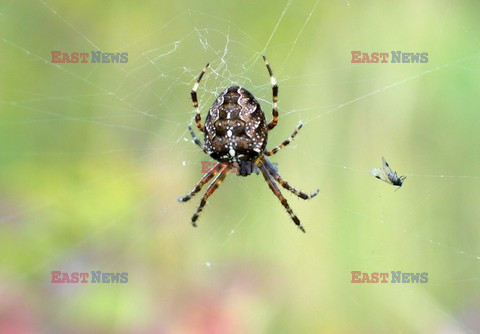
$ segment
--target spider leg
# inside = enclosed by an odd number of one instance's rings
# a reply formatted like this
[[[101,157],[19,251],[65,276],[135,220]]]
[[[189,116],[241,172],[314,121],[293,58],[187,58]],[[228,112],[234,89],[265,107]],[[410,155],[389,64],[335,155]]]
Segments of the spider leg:
[[[198,129],[202,132],[204,132],[204,128],[202,124],[201,123],[201,119],[200,110],[198,105],[197,94],[197,90],[199,86],[201,80],[207,69],[209,65],[209,63],[207,63],[200,74],[193,87],[191,92],[191,96],[195,110],[195,119]]]
[[[300,221],[293,211],[290,207],[287,201],[276,184],[274,180],[265,166],[266,165],[262,165],[261,164],[260,169],[264,177],[272,192],[273,192],[290,215],[290,216],[293,221],[301,231],[305,233],[305,230],[301,224]]]
[[[319,189],[318,189],[312,193],[310,195],[298,190],[292,186],[286,181],[282,178],[276,169],[266,157],[262,157],[261,160],[262,162],[266,167],[269,173],[281,186],[294,194],[298,197],[302,199],[306,200],[310,199],[314,197],[319,193]]]
[[[289,144],[295,137],[298,133],[301,128],[302,128],[303,124],[302,121],[301,123],[300,121],[295,130],[290,137],[283,142],[279,145],[270,151],[267,151],[263,153],[267,156],[271,156],[275,154],[281,149]]]
[[[191,126],[189,124],[188,128],[195,144],[199,146],[201,149],[205,151],[204,148],[204,146],[200,140],[196,135],[193,130]]]
[[[271,121],[268,125],[268,131],[272,130],[276,125],[278,121],[278,105],[277,107],[278,99],[278,87],[276,79],[274,76],[271,68],[268,61],[264,55],[263,58],[266,66],[269,73],[272,86],[272,95],[273,105],[272,112],[273,118]]]
[[[176,199],[180,202],[185,202],[189,200],[202,189],[203,186],[207,183],[219,172],[221,163],[217,163],[209,172],[205,174],[195,186],[194,189],[187,194]]]
[[[210,155],[212,152],[207,150],[205,146],[196,135],[193,130],[191,126],[189,124],[188,128],[195,144],[199,146],[204,152],[206,154],[210,156]]]
[[[206,204],[208,198],[213,194],[223,181],[226,177],[227,175],[225,172],[226,167],[227,169],[227,165],[223,165],[220,169],[218,174],[210,185],[207,189],[206,192],[202,198],[199,205],[196,210],[196,211],[192,217],[192,225],[196,227],[196,221],[199,217],[199,216],[203,209]]]

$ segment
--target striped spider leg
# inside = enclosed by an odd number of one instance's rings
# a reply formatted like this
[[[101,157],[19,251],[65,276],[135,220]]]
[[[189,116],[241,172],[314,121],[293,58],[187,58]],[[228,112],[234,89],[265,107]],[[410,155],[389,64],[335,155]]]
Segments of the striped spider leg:
[[[260,168],[265,180],[269,186],[272,191],[280,201],[289,214],[293,221],[301,231],[305,233],[305,229],[301,224],[299,219],[290,207],[287,200],[282,194],[280,190],[275,182],[276,181],[284,188],[288,190],[300,198],[305,200],[310,199],[314,197],[319,193],[319,189],[309,195],[294,188],[286,181],[281,177],[277,170],[270,162],[266,157],[262,156],[260,159],[261,163]]]

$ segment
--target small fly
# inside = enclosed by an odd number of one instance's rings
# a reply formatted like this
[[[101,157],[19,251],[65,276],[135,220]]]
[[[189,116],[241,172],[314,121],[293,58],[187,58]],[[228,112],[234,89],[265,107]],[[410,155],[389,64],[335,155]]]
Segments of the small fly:
[[[382,157],[383,169],[377,168],[371,168],[370,173],[378,179],[395,186],[401,187],[403,183],[406,178],[406,176],[398,176],[397,173],[392,171],[389,165],[386,161],[384,157]]]

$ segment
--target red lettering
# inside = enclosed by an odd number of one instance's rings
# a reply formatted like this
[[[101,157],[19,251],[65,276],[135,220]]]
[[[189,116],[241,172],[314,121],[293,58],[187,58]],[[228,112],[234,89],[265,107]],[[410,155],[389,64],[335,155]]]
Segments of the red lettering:
[[[85,279],[89,277],[89,273],[80,273],[80,278],[82,278],[81,283],[88,283],[88,281],[89,280]]]
[[[380,273],[380,277],[382,278],[381,283],[388,283],[388,282],[387,278],[389,277],[389,273]]]
[[[380,58],[382,58],[381,63],[388,63],[388,60],[385,59],[389,57],[389,53],[380,53]]]
[[[352,278],[351,283],[361,283],[361,280],[358,278],[361,273],[361,271],[353,271],[351,272]]]
[[[359,57],[361,53],[361,51],[351,51],[352,57],[351,63],[361,63],[361,61]]]
[[[236,163],[233,163],[234,170],[232,170],[232,173],[239,174],[240,172],[240,168],[239,164],[235,162]]]
[[[228,171],[225,173],[237,173],[238,170],[235,163],[228,163],[227,168]],[[238,164],[237,165],[238,167]]]
[[[61,273],[61,271],[53,271],[51,272],[52,278],[51,283],[61,283],[60,277]]]
[[[200,172],[204,173],[208,173],[210,171],[212,163],[211,161],[202,161],[202,171]]]
[[[62,283],[71,283],[70,281],[69,274],[67,273],[62,273]]]
[[[52,58],[51,62],[54,63],[60,63],[61,61],[59,57],[61,55],[61,51],[51,51]]]
[[[370,63],[369,54],[367,53],[362,53],[362,63]]]
[[[77,56],[79,56],[78,52],[75,52],[71,54],[71,62],[74,63],[78,63],[79,61],[79,57]]]
[[[80,53],[81,63],[86,63],[88,62],[87,59],[89,57],[89,53]]]
[[[70,63],[69,53],[68,55],[68,53],[62,53],[62,61],[60,62],[65,63]]]
[[[363,278],[362,279],[362,283],[370,283],[369,274],[367,273],[362,273]]]

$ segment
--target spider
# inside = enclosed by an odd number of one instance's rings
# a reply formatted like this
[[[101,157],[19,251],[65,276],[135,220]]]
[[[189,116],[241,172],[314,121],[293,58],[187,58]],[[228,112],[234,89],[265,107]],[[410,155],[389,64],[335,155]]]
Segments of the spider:
[[[314,197],[319,193],[318,189],[310,195],[296,189],[282,178],[273,164],[266,157],[272,156],[292,141],[298,133],[302,126],[301,121],[290,137],[270,151],[266,150],[268,134],[278,123],[278,86],[268,61],[263,55],[264,62],[269,74],[272,86],[273,104],[272,113],[273,119],[267,124],[265,115],[256,99],[247,89],[237,86],[231,86],[225,89],[217,98],[208,112],[204,126],[201,122],[201,116],[197,98],[197,90],[201,80],[207,70],[209,63],[205,66],[195,82],[191,92],[191,96],[195,110],[195,120],[198,130],[204,133],[204,145],[198,138],[190,125],[188,128],[195,142],[205,153],[218,162],[209,172],[205,174],[190,192],[184,196],[178,198],[178,202],[186,202],[201,190],[203,186],[213,179],[191,219],[193,227],[194,226],[208,199],[226,178],[229,168],[233,163],[242,165],[239,175],[248,177],[252,172],[252,168],[242,168],[246,166],[258,166],[267,184],[287,211],[293,221],[301,231],[306,232],[298,218],[289,205],[286,199],[282,194],[276,182],[300,198],[306,200]]]

